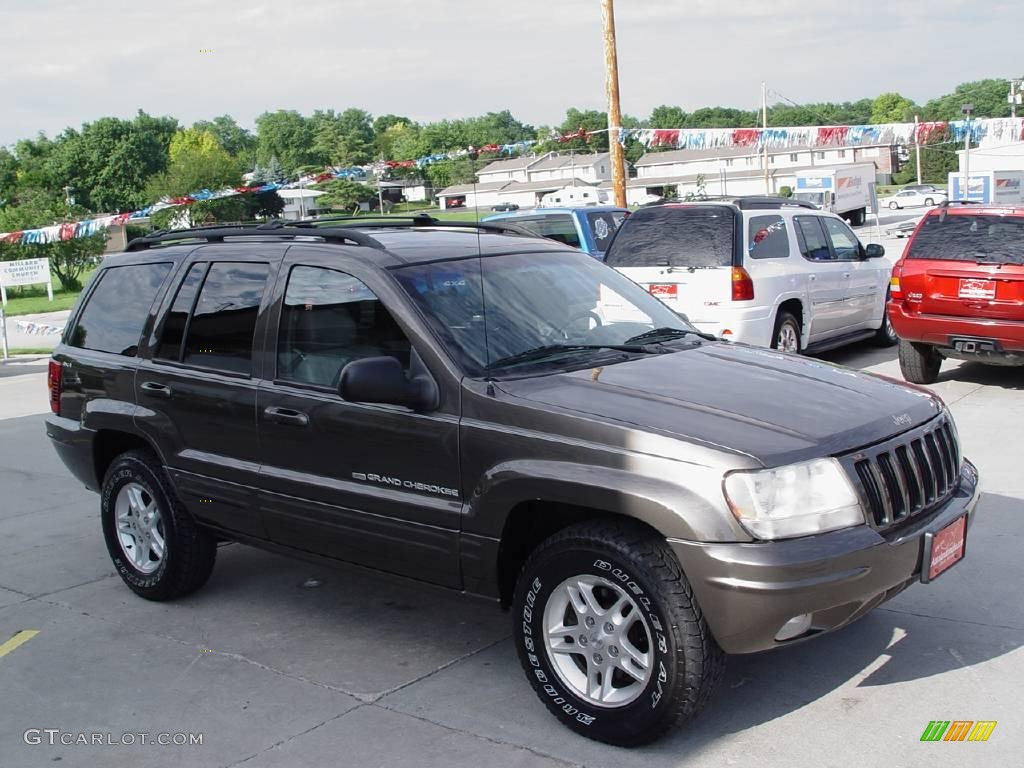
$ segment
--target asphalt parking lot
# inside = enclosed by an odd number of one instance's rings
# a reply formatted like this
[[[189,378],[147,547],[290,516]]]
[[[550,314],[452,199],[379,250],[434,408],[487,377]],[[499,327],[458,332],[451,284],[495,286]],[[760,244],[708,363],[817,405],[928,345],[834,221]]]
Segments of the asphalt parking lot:
[[[1024,477],[1020,470],[1020,424],[1024,422],[1024,370],[948,364],[936,388],[956,416],[965,454],[979,466],[985,492],[968,539],[966,559],[932,585],[917,585],[855,624],[813,643],[755,656],[731,658],[724,682],[701,718],[650,747],[625,751],[580,738],[561,727],[534,697],[515,659],[508,614],[449,593],[343,566],[329,570],[232,544],[221,549],[213,578],[201,592],[179,602],[158,605],[135,597],[114,573],[99,530],[97,498],[77,485],[56,458],[44,434],[45,362],[0,363],[0,644],[28,629],[39,633],[0,657],[0,767],[62,766],[492,766],[848,766],[1019,765],[1024,743],[1019,691],[1024,683],[1024,558]],[[25,743],[26,729],[57,729],[64,734],[203,734],[199,745],[83,745]],[[930,720],[994,720],[999,723],[986,743],[923,743],[918,740]],[[899,377],[894,351],[863,345],[826,354],[825,359]]]

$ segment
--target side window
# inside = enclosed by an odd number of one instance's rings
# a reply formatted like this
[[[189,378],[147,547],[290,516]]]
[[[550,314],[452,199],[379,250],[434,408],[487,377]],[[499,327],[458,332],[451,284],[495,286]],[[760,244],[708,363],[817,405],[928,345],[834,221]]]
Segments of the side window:
[[[237,373],[250,374],[254,331],[268,273],[268,265],[260,263],[238,262],[218,262],[210,265],[188,326],[182,362]]]
[[[107,268],[102,272],[97,283],[80,315],[68,342],[70,346],[128,356],[136,355],[143,327],[161,286],[173,267],[170,263],[154,263]]]
[[[831,241],[837,260],[854,260],[859,258],[861,246],[856,236],[844,223],[836,219],[828,218],[823,218],[822,222]]]
[[[522,219],[515,219],[513,223],[521,226],[541,236],[575,247],[580,248],[580,241],[576,225],[572,216],[568,214],[559,214],[550,216]]]
[[[754,259],[785,258],[789,256],[789,240],[785,220],[781,215],[752,216],[748,223],[748,255]]]
[[[397,358],[405,369],[409,367],[410,343],[391,315],[375,295],[358,279],[339,271],[318,267],[294,266],[289,276],[280,323],[277,353],[277,379],[335,388],[342,370],[348,362],[368,357],[389,356]]]
[[[193,309],[197,295],[208,265],[204,263],[197,263],[192,265],[178,290],[173,304],[164,321],[159,344],[153,357],[177,361],[181,360],[182,346],[186,332],[188,319]]]
[[[805,258],[815,261],[826,261],[832,258],[830,250],[819,222],[819,217],[801,216],[793,218],[798,236],[798,241],[801,252]]]

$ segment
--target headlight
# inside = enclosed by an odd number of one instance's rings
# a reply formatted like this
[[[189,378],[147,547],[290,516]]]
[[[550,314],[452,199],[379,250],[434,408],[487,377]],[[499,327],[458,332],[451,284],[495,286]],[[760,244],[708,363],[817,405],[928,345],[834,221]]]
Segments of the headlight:
[[[726,476],[723,485],[726,500],[737,519],[750,534],[760,539],[777,539],[813,534],[863,524],[865,520],[857,495],[838,462],[833,458],[815,460],[767,470],[733,472]]]

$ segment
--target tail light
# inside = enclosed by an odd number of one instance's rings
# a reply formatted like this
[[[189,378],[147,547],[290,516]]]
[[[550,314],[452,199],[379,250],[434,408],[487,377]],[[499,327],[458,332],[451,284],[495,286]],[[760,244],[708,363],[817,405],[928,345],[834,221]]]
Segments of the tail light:
[[[748,272],[743,267],[733,266],[731,272],[731,297],[733,301],[754,300],[754,288],[752,280]]]
[[[60,413],[60,403],[62,392],[63,381],[62,376],[62,366],[60,362],[55,360],[49,360],[47,381],[48,385],[50,406],[53,413],[59,415]]]
[[[889,290],[892,299],[903,299],[900,279],[902,270],[901,266],[898,262],[894,267],[890,280],[890,285]]]

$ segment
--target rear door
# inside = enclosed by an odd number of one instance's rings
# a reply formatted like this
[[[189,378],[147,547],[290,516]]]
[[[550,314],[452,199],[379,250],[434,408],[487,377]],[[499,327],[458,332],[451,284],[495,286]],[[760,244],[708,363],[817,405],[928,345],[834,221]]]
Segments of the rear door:
[[[943,214],[933,213],[925,218],[908,247],[900,276],[901,288],[910,303],[925,314],[998,320],[1024,321],[1024,216],[996,213],[950,210]]]
[[[693,323],[713,325],[720,322],[720,308],[729,306],[732,298],[732,268],[737,262],[737,245],[742,216],[731,206],[698,204],[681,204],[643,208],[633,213],[621,226],[606,255],[605,262],[645,288],[675,311],[686,314]]]
[[[837,260],[823,225],[823,217],[814,215],[793,216],[800,252],[809,265],[807,292],[809,304],[809,344],[839,334],[843,327],[845,309],[844,305],[848,272]]]

